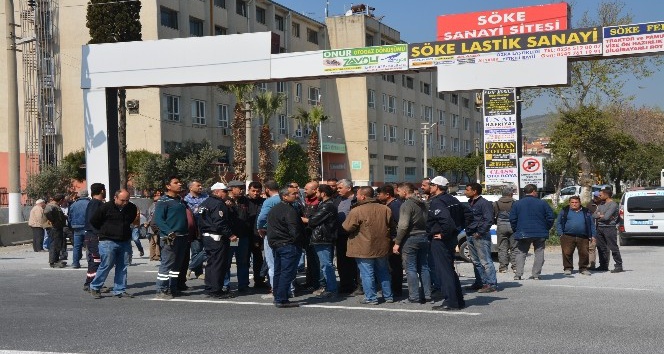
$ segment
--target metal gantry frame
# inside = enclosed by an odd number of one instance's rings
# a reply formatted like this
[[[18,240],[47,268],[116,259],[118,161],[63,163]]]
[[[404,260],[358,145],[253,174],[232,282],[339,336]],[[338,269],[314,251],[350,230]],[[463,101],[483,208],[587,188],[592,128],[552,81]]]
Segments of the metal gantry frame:
[[[20,19],[21,23],[17,45],[21,53],[21,60],[23,68],[23,88],[24,98],[23,103],[25,139],[26,170],[28,175],[38,174],[44,166],[57,164],[61,154],[61,147],[58,141],[58,127],[60,123],[60,110],[56,100],[56,92],[60,81],[58,75],[57,55],[55,49],[55,26],[54,21],[57,17],[58,2],[54,0],[27,0],[19,2]]]

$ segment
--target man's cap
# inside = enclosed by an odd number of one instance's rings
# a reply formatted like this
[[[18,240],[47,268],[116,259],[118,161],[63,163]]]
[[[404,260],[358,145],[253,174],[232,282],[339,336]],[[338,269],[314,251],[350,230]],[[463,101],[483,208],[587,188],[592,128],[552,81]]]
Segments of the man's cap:
[[[42,199],[39,199],[34,203],[37,204],[45,203],[46,202]]]
[[[228,190],[228,188],[224,183],[218,182],[214,184],[213,184],[210,189],[213,190]]]
[[[82,190],[80,191],[79,191],[77,195],[78,195],[79,198],[86,198],[88,197],[88,193],[87,190]]]
[[[599,191],[595,191],[594,193],[593,191],[593,197],[599,197],[600,193]]]
[[[240,187],[244,188],[245,186],[245,185],[244,181],[237,180],[233,180],[228,183],[228,187],[230,188],[235,187]]]
[[[432,179],[431,179],[430,183],[439,186],[446,186],[450,183],[448,181],[445,177],[441,176],[437,176]]]

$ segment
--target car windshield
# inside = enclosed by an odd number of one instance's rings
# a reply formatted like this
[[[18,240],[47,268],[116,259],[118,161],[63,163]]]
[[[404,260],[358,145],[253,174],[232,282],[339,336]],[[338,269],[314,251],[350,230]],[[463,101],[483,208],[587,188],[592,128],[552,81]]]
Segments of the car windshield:
[[[629,213],[640,212],[664,212],[664,196],[635,196],[627,199],[627,210]]]

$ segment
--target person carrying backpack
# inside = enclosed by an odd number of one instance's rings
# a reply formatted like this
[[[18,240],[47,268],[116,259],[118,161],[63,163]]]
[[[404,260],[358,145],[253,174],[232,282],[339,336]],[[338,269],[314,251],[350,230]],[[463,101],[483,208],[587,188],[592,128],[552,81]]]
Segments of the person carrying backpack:
[[[501,198],[493,204],[495,225],[497,225],[496,233],[497,233],[498,254],[499,266],[499,273],[506,273],[510,263],[513,271],[516,269],[515,254],[516,241],[513,236],[513,231],[510,223],[509,216],[514,202],[513,195],[513,190],[510,188],[505,188],[502,192]]]

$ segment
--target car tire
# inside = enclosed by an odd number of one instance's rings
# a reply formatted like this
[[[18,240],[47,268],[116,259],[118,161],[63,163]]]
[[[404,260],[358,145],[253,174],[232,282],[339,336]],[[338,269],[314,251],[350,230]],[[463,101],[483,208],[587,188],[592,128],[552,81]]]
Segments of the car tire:
[[[470,255],[468,247],[468,244],[465,238],[461,240],[461,242],[458,247],[459,249],[459,258],[466,262],[471,262]]]
[[[619,245],[622,246],[630,246],[634,244],[634,241],[631,239],[625,238],[621,236],[618,236],[619,241]]]

